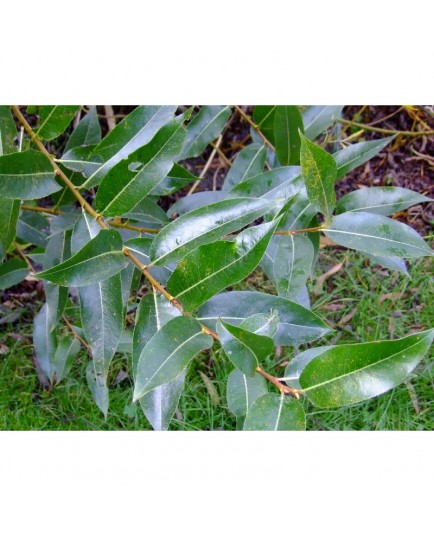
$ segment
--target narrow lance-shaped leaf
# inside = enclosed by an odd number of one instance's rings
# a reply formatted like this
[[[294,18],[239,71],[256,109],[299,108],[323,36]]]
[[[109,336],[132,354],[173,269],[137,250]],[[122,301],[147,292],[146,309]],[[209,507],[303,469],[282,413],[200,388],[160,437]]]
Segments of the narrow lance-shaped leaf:
[[[222,190],[227,192],[233,189],[238,184],[253,176],[257,175],[263,172],[266,156],[266,150],[264,145],[254,143],[242,149],[238,154],[228,172],[223,185]]]
[[[169,217],[176,215],[180,216],[199,208],[208,206],[211,204],[222,201],[229,198],[231,194],[221,191],[204,191],[202,192],[197,192],[179,199],[171,206],[167,213]]]
[[[0,262],[13,242],[15,238],[20,205],[19,200],[7,199],[0,199]]]
[[[69,150],[79,146],[86,146],[99,144],[101,140],[101,129],[97,115],[96,106],[91,106],[88,112],[73,131],[69,138],[65,148],[65,152],[69,151]]]
[[[188,125],[187,130],[187,135],[182,155],[182,159],[190,158],[199,156],[208,145],[211,142],[217,138],[223,129],[231,113],[230,106],[202,106],[199,112]]]
[[[267,383],[263,377],[256,373],[253,378],[249,378],[239,370],[235,368],[229,375],[227,382],[227,388],[226,397],[229,410],[237,417],[243,417],[248,414],[249,409],[256,399],[268,392]]]
[[[57,347],[57,339],[55,331],[51,331],[51,326],[49,322],[49,318],[47,304],[45,304],[36,315],[34,319],[33,330],[33,344],[38,364],[43,373],[44,373],[52,384],[54,376],[56,370],[55,365],[55,355]]]
[[[328,105],[315,105],[307,108],[302,114],[304,127],[304,134],[308,139],[312,140],[329,128],[333,123],[336,118],[340,116],[343,106],[339,105],[332,106]]]
[[[203,179],[194,175],[182,166],[176,163],[174,163],[166,178],[160,183],[154,187],[151,193],[156,196],[170,195],[173,193],[198,180],[203,180]]]
[[[396,340],[385,341],[335,346],[321,353],[306,365],[300,377],[300,384],[306,395],[317,407],[338,407],[357,403],[377,396],[395,387],[404,381],[419,363],[428,350],[434,337],[434,328]]]
[[[301,151],[300,155],[301,161],[302,175],[305,181],[307,192],[309,199],[314,206],[316,208],[329,219],[336,203],[335,191],[334,189],[337,173],[336,163],[332,155],[331,155],[301,134]]]
[[[32,150],[0,156],[0,198],[18,199],[25,200],[42,198],[51,194],[61,189],[61,187],[54,178],[54,170],[49,160],[42,153]]]
[[[278,222],[273,222],[246,229],[232,241],[223,241],[201,246],[192,252],[180,261],[168,282],[167,289],[181,304],[185,310],[192,311],[218,292],[231,285],[243,279],[253,271],[260,261],[270,240]]]
[[[276,204],[276,200],[241,198],[217,202],[205,207],[198,208],[180,217],[168,225],[156,236],[151,247],[150,256],[154,264],[165,264],[179,259],[199,246],[213,242],[230,233],[239,230],[255,220],[261,217]]]
[[[95,366],[93,360],[89,362],[86,368],[86,378],[89,389],[95,402],[101,411],[104,415],[106,417],[108,413],[109,403],[109,392],[106,380],[105,380],[104,376],[96,371]]]
[[[300,136],[299,132],[304,133],[303,122],[298,106],[277,106],[274,119],[274,134],[276,154],[282,166],[299,164],[300,160]]]
[[[31,212],[23,211],[19,217],[17,224],[17,237],[24,241],[44,248],[47,246],[47,242],[50,232],[50,227],[49,218],[45,215],[35,212]]]
[[[122,240],[119,233],[113,230],[102,230],[96,237],[91,240],[79,251],[68,260],[60,264],[37,274],[39,278],[48,280],[63,286],[86,286],[106,279],[119,272],[128,265],[128,261],[122,253]]]
[[[362,212],[347,212],[333,218],[331,226],[324,230],[324,234],[335,242],[343,246],[374,255],[408,258],[434,255],[433,251],[417,232],[407,225],[380,215]]]
[[[247,318],[258,313],[268,314],[275,310],[280,320],[278,330],[274,338],[275,344],[285,346],[310,342],[326,334],[330,329],[317,315],[304,307],[285,298],[254,291],[233,291],[221,293],[213,297],[198,310],[198,319],[208,327],[215,330],[216,323],[219,318],[229,323],[238,325]]]
[[[256,334],[236,326],[233,326],[223,321],[219,320],[217,323],[217,333],[225,353],[235,366],[242,372],[251,378],[255,376],[255,371],[259,364],[274,352],[274,347],[273,340],[269,337]]]
[[[107,216],[121,215],[135,207],[139,201],[148,195],[166,177],[182,147],[185,137],[185,130],[182,124],[183,116],[180,116],[161,128],[161,129],[149,143],[129,155],[126,159],[122,160],[111,169],[105,177],[98,190],[96,198],[96,207],[103,214]]]
[[[300,176],[301,168],[298,166],[287,166],[283,167],[279,167],[249,178],[244,181],[233,188],[232,193],[238,196],[243,196],[274,198],[288,198],[294,195],[303,188],[303,183]]]
[[[212,346],[213,340],[209,335],[204,334],[198,321],[184,316],[180,316],[171,320],[160,329],[151,339],[144,348],[139,357],[133,399],[137,400],[147,393],[159,386],[173,380],[185,370],[195,354]]]
[[[126,241],[125,246],[131,251],[132,251],[142,264],[149,265],[150,261],[149,254],[153,239],[148,237],[143,237],[139,238],[134,238]],[[161,284],[165,285],[173,272],[175,265],[173,264],[163,266],[152,266],[147,269]]]
[[[16,150],[15,144],[14,142],[17,136],[17,129],[13,118],[11,112],[10,106],[0,106],[0,156],[5,154],[14,153]]]
[[[23,260],[19,259],[12,259],[7,261],[0,265],[0,290],[8,288],[17,284],[23,280],[27,276],[29,272],[27,265]]]
[[[270,393],[262,396],[255,401],[251,407],[244,423],[244,431],[298,431],[305,430],[306,426],[305,415],[302,405],[296,400],[287,396]]]
[[[362,211],[387,216],[416,204],[433,201],[430,198],[408,189],[399,187],[368,187],[351,192],[340,199],[336,207],[337,214],[348,212],[358,212]]]
[[[80,344],[77,338],[68,336],[61,338],[54,356],[55,378],[57,386],[67,375],[72,367],[74,358],[75,358],[80,350]]]
[[[40,106],[38,111],[40,118],[40,123],[37,132],[38,137],[45,140],[51,140],[61,135],[67,128],[77,112],[81,107],[77,105],[43,105],[45,106]]]
[[[260,130],[273,146],[275,144],[274,133],[274,122],[277,106],[275,105],[258,105],[254,107],[253,114],[253,120]]]
[[[405,261],[401,258],[397,257],[388,257],[365,254],[371,263],[380,265],[386,268],[393,270],[398,271],[410,277]]]

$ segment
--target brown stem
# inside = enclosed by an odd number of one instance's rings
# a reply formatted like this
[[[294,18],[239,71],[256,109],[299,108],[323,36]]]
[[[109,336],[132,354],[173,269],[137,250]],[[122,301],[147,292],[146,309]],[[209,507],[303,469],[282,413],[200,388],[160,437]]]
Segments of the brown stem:
[[[65,315],[62,315],[62,318],[65,323],[75,338],[87,349],[89,353],[91,353],[91,349],[90,347],[84,339],[79,335],[76,332],[71,324],[68,320]]]
[[[275,231],[274,234],[279,235],[293,235],[306,232],[313,232],[321,230],[325,228],[324,224],[319,226],[310,228],[295,230],[289,230]]]
[[[58,215],[62,213],[63,212],[59,210],[61,209],[53,208],[48,208],[36,206],[22,205],[20,207],[22,210],[31,211],[50,214],[54,215]]]
[[[409,137],[414,137],[427,136],[434,135],[434,130],[422,131],[403,131],[384,129],[367,125],[360,123],[338,118],[337,117],[336,121],[350,126],[354,126],[363,129],[363,130],[376,132],[388,135],[399,135]]]
[[[260,137],[267,146],[274,151],[274,147],[264,135],[260,130],[258,126],[252,120],[240,107],[235,105],[236,106],[234,106],[236,110],[242,117],[255,131]]]
[[[282,394],[288,394],[293,396],[298,399],[300,398],[300,391],[296,389],[291,388],[288,386],[280,382],[278,378],[269,374],[263,370],[258,366],[255,371],[260,374],[278,388]]]

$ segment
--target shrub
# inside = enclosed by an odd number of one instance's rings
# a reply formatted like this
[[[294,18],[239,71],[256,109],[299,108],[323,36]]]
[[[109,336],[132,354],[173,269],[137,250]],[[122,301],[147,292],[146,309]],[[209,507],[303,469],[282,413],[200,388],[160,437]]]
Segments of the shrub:
[[[192,107],[178,112],[178,106],[138,106],[103,137],[95,106],[85,111],[80,106],[44,106],[27,108],[27,113],[38,115],[34,129],[18,107],[0,107],[0,289],[20,283],[30,272],[43,281],[46,301],[34,318],[33,343],[39,372],[51,387],[64,380],[82,344],[90,351],[87,381],[96,403],[106,417],[109,410],[108,370],[115,352],[126,345],[131,361],[131,375],[134,381],[133,403],[138,401],[154,430],[168,429],[185,383],[186,370],[194,357],[218,343],[234,368],[227,380],[227,404],[244,430],[304,430],[305,415],[300,396],[319,408],[336,408],[376,397],[405,381],[427,352],[434,336],[434,329],[410,334],[402,339],[331,346],[310,345],[331,330],[325,321],[311,311],[306,283],[317,261],[321,234],[341,246],[363,252],[373,263],[406,273],[405,259],[433,255],[433,251],[412,228],[389,217],[395,212],[430,199],[413,191],[396,187],[374,187],[353,191],[336,202],[335,182],[382,151],[394,137],[348,144],[339,133],[341,106],[312,106],[302,111],[296,106],[255,106],[251,119],[240,107],[234,107],[250,125],[252,142],[241,149],[232,163],[221,190],[193,193],[203,176],[195,177],[182,162],[200,156],[212,145],[210,161],[219,148],[217,141],[232,113],[230,106],[203,106],[194,116]],[[259,266],[274,285],[275,293],[229,290]],[[281,379],[264,368],[277,347],[292,347],[295,354]],[[82,325],[70,326],[71,334],[59,337],[68,300],[78,300]],[[164,211],[172,195],[193,184],[189,191]],[[133,332],[125,329],[126,314],[135,316]],[[140,280],[148,283],[148,290],[137,303]],[[323,134],[334,132],[333,153],[324,150],[332,145]],[[298,346],[307,344],[308,349],[298,353]],[[19,136],[13,116],[22,128]],[[64,147],[56,158],[55,147]]]

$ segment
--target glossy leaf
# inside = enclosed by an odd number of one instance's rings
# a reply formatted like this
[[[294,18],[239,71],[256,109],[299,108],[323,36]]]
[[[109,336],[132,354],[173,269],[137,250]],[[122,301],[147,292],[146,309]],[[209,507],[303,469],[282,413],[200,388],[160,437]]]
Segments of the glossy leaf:
[[[410,277],[405,261],[401,258],[397,257],[387,257],[365,254],[372,264],[378,264],[386,268],[393,270],[398,271]]]
[[[125,214],[124,216],[138,221],[142,224],[154,228],[159,228],[169,222],[169,219],[163,209],[160,208],[155,202],[148,198],[143,199]]]
[[[29,272],[27,265],[23,260],[15,258],[7,261],[0,265],[0,290],[8,288],[17,284],[23,280],[27,276]]]
[[[237,417],[243,417],[248,414],[249,409],[256,399],[268,392],[267,383],[265,379],[258,374],[255,374],[253,378],[249,378],[239,370],[235,368],[229,375],[227,382],[227,388],[226,397],[229,410]]]
[[[105,176],[117,163],[126,158],[132,153],[149,142],[155,135],[173,116],[177,106],[139,106],[118,124],[93,150],[89,157],[89,159],[99,162],[98,168],[94,166],[90,175],[82,187],[89,188],[98,185]]]
[[[278,222],[273,222],[246,229],[232,241],[223,241],[201,246],[190,253],[180,261],[167,284],[167,289],[181,304],[185,310],[192,311],[218,292],[248,276],[259,263],[271,238]]]
[[[177,200],[170,208],[167,213],[169,217],[176,215],[181,216],[196,209],[207,206],[214,203],[222,201],[228,198],[230,196],[226,192],[220,191],[202,191],[204,192],[199,192],[188,195]]]
[[[274,128],[275,150],[281,166],[296,165],[300,163],[300,148],[301,144],[299,130],[302,134],[304,130],[302,116],[297,106],[277,106],[274,118]]]
[[[173,193],[198,180],[203,180],[198,177],[194,175],[182,166],[176,163],[174,163],[173,167],[169,172],[166,178],[151,191],[152,195],[156,195],[160,196],[165,195],[169,195]]]
[[[108,387],[106,381],[103,376],[96,371],[94,366],[94,362],[92,361],[87,364],[86,370],[86,378],[88,385],[90,391],[95,402],[104,415],[106,417],[107,417],[109,405],[109,392]]]
[[[282,197],[289,198],[303,188],[303,184],[300,175],[301,170],[299,166],[288,166],[284,167],[279,167],[252,177],[235,186],[232,191],[234,195],[249,197],[263,197],[271,198]]]
[[[61,339],[57,348],[54,356],[55,378],[56,385],[60,383],[64,377],[68,374],[73,364],[74,359],[80,351],[80,342],[74,337],[66,336]]]
[[[388,256],[406,258],[434,255],[433,251],[417,232],[407,225],[380,215],[362,212],[348,212],[334,217],[331,226],[324,230],[324,234],[335,242],[343,246],[370,254],[381,256]]]
[[[313,105],[315,106],[310,106],[304,111],[302,115],[304,127],[304,134],[308,139],[313,140],[322,133],[326,131],[341,114],[343,107],[342,105]]]
[[[18,199],[25,200],[42,198],[61,189],[61,187],[54,178],[54,170],[49,160],[40,152],[32,150],[14,153],[0,156],[0,198]]]
[[[11,112],[11,108],[7,106],[0,105],[0,156],[5,154],[14,153],[16,150],[15,144],[14,142],[17,137],[17,129],[13,118]]]
[[[434,337],[434,328],[396,340],[374,342],[335,346],[323,352],[307,364],[300,376],[300,384],[306,395],[316,406],[325,408],[344,406],[357,403],[377,396],[395,387],[404,381],[419,363],[428,350]]]
[[[301,161],[302,175],[305,181],[308,197],[314,207],[328,218],[331,216],[336,202],[335,192],[334,188],[336,179],[337,170],[335,161],[332,155],[328,153],[315,144],[308,140],[305,136],[301,135],[301,151],[300,155]]]
[[[369,187],[353,191],[341,198],[336,207],[336,214],[347,212],[357,212],[362,211],[387,216],[399,211],[404,210],[410,206],[424,202],[429,202],[433,200],[409,189],[398,187]]]
[[[16,233],[19,238],[24,241],[44,248],[46,246],[49,234],[49,220],[46,215],[43,215],[39,213],[23,211],[18,220]]]
[[[239,327],[256,334],[272,338],[275,336],[279,327],[279,317],[276,311],[271,311],[270,314],[257,313],[245,319],[239,323]]]
[[[213,242],[230,233],[238,230],[264,215],[276,202],[272,200],[260,199],[238,198],[217,202],[205,207],[198,208],[180,217],[165,227],[156,237],[151,247],[150,256],[154,264],[166,264],[181,258],[199,246]]]
[[[258,105],[254,107],[252,119],[259,128],[264,135],[270,142],[273,146],[275,144],[274,133],[274,120],[277,107],[276,105]]]
[[[183,116],[179,116],[160,129],[153,139],[147,144],[131,154],[117,164],[107,173],[98,190],[96,198],[96,207],[103,214],[107,216],[121,215],[135,207],[139,201],[148,195],[165,178],[172,167],[173,162],[181,150],[185,139],[185,130],[182,124]]]
[[[233,291],[218,294],[205,303],[198,311],[198,320],[215,330],[216,322],[219,318],[231,324],[238,325],[245,319],[257,313],[270,314],[273,310],[279,315],[279,328],[274,338],[275,344],[284,346],[296,344],[301,344],[313,341],[330,331],[329,327],[314,313],[298,304],[285,298],[254,291]]]
[[[244,423],[244,431],[298,431],[305,430],[306,426],[305,415],[302,405],[296,400],[287,396],[272,393],[268,393],[257,399],[250,408],[249,412]]]
[[[51,383],[52,383],[56,370],[55,365],[55,355],[57,347],[57,338],[55,332],[51,330],[52,325],[50,325],[47,304],[45,304],[36,315],[34,319],[33,330],[33,344],[38,364],[43,373],[45,374]]]
[[[222,190],[228,192],[234,188],[238,184],[254,176],[262,173],[264,168],[266,156],[266,150],[264,145],[254,143],[242,149],[238,154],[228,172],[223,185]]]
[[[36,133],[39,138],[46,140],[51,140],[59,136],[66,130],[76,113],[80,108],[80,106],[64,105],[45,105],[39,107],[39,114],[40,118],[39,127]]]
[[[235,366],[242,372],[250,378],[255,377],[255,371],[259,364],[264,361],[267,357],[274,353],[274,347],[273,340],[268,337],[256,334],[236,326],[233,326],[223,321],[219,320],[216,327],[221,344],[225,353]]]
[[[68,260],[45,271],[38,273],[38,277],[48,280],[63,286],[85,286],[102,281],[110,277],[119,272],[128,265],[128,261],[122,253],[122,241],[118,232],[113,230],[102,230],[96,237],[91,240],[79,251]]]
[[[333,158],[335,159],[337,166],[337,180],[343,177],[352,170],[365,163],[378,154],[393,140],[395,136],[391,136],[383,139],[356,143],[349,146],[333,154]]]
[[[285,370],[284,376],[286,384],[291,387],[297,389],[301,389],[301,386],[299,382],[300,375],[309,362],[327,350],[335,346],[322,346],[309,349],[299,353],[290,361]]]
[[[85,116],[74,129],[69,138],[65,148],[65,152],[79,146],[88,146],[92,145],[95,146],[101,142],[101,129],[97,115],[96,106],[91,106],[88,113]]]
[[[0,199],[0,262],[15,239],[16,234],[16,230],[19,213],[20,204],[19,200],[7,199]]]
[[[200,325],[195,319],[181,316],[169,321],[151,338],[142,351],[138,360],[135,386],[133,398],[137,400],[157,387],[173,380],[185,370],[195,354],[212,346],[213,340],[210,336],[203,333]]]
[[[184,147],[182,154],[182,159],[190,158],[199,156],[209,144],[219,136],[231,114],[230,106],[202,106],[199,112],[187,126],[187,134]]]
[[[125,244],[135,255],[139,259],[142,264],[147,265],[150,263],[149,253],[152,245],[153,239],[148,237],[143,237],[141,238],[136,238],[125,241]],[[163,266],[152,266],[147,269],[151,274],[154,277],[162,284],[166,284],[169,278],[172,274],[175,267],[174,263]]]

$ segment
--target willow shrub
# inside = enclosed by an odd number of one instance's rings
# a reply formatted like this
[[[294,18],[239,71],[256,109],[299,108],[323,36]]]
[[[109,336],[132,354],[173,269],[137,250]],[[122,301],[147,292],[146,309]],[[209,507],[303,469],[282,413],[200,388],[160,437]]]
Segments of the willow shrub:
[[[86,111],[78,106],[43,106],[26,108],[39,119],[32,129],[18,107],[1,106],[0,111],[0,289],[20,283],[30,273],[44,282],[45,302],[34,318],[33,344],[39,371],[53,387],[64,379],[83,342],[89,351],[87,382],[97,405],[106,416],[109,410],[108,371],[117,350],[129,353],[134,384],[133,402],[138,402],[154,429],[168,429],[186,381],[186,371],[194,356],[218,344],[234,367],[227,380],[227,404],[243,430],[304,430],[305,414],[300,396],[319,408],[335,408],[374,398],[404,382],[427,352],[434,336],[434,328],[401,339],[332,346],[312,344],[331,330],[325,321],[311,310],[306,284],[317,261],[321,233],[337,244],[362,252],[374,263],[407,274],[404,258],[431,257],[434,253],[414,229],[389,217],[395,212],[430,199],[411,190],[394,187],[374,187],[353,191],[336,202],[335,182],[385,149],[393,137],[367,142],[338,144],[340,106],[312,106],[301,112],[297,106],[255,106],[251,122],[251,143],[241,149],[234,159],[220,191],[205,191],[188,195],[189,185],[199,180],[182,163],[203,153],[222,132],[233,112],[229,106],[203,106],[195,115],[192,108],[178,113],[178,106],[139,106],[103,137],[95,106]],[[259,266],[274,285],[274,293],[228,290]],[[294,356],[281,379],[264,368],[277,347],[292,347]],[[62,337],[65,306],[78,298],[82,324]],[[158,203],[161,198],[182,190],[181,196],[166,213]],[[137,303],[137,288],[144,277],[150,289]],[[326,132],[332,133],[336,144],[314,143]],[[126,313],[135,317],[134,331],[124,329]],[[62,155],[53,156],[47,148],[65,145]],[[67,145],[55,141],[68,130]],[[23,256],[16,255],[17,236]],[[297,354],[300,344],[309,348]]]

